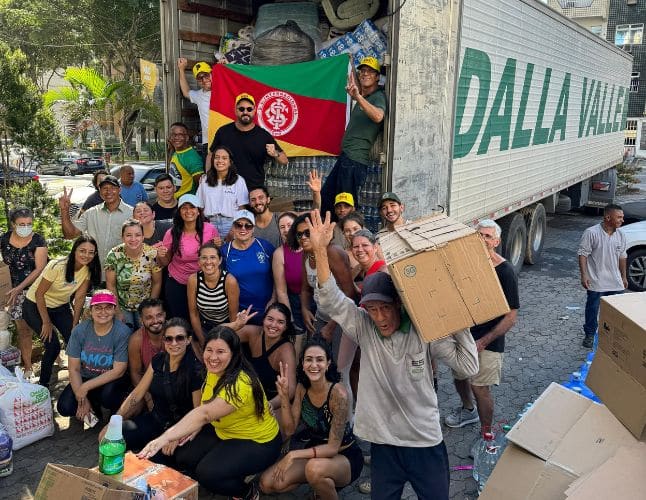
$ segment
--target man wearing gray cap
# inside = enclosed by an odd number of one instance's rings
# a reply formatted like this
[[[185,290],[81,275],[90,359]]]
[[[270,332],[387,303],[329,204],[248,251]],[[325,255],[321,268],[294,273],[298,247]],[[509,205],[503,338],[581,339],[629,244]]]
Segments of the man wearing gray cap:
[[[63,195],[59,199],[63,234],[66,239],[74,239],[83,232],[86,232],[96,240],[102,269],[102,280],[106,279],[103,268],[107,253],[114,247],[122,242],[122,223],[132,217],[133,208],[122,200],[120,196],[121,187],[117,178],[107,174],[99,184],[99,193],[104,202],[87,210],[78,218],[72,221],[69,213],[71,196],[74,189],[68,190],[64,187]]]
[[[361,363],[354,431],[357,436],[371,443],[372,498],[385,499],[400,499],[405,482],[410,482],[419,499],[449,499],[449,470],[448,457],[441,430],[437,397],[433,384],[431,357],[441,361],[466,378],[478,373],[478,357],[475,342],[467,329],[448,337],[426,344],[417,332],[404,308],[390,276],[379,271],[364,279],[360,307],[344,295],[331,277],[326,248],[332,237],[334,224],[330,223],[329,212],[324,223],[318,212],[314,211],[309,225],[310,238],[317,264],[317,278],[319,290],[319,307],[343,328],[343,333],[361,347]]]

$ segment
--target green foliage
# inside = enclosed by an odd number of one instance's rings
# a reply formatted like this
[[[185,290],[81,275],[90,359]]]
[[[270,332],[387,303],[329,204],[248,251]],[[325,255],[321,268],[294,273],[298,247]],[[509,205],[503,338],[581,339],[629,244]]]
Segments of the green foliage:
[[[625,190],[630,190],[632,186],[638,182],[636,174],[640,172],[641,168],[638,162],[625,162],[615,165],[617,171],[618,179],[618,188]]]

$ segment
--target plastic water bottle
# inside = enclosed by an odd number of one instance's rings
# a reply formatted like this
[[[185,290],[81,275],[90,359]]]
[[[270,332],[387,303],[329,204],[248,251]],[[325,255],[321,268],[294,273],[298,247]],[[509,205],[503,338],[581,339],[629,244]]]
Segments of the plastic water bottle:
[[[481,449],[477,461],[478,491],[481,493],[496,464],[499,457],[499,447],[495,441],[493,433],[486,433],[484,436],[484,445]],[[474,464],[474,469],[477,467]]]
[[[112,415],[109,423],[107,432],[99,445],[99,471],[106,475],[115,476],[123,473],[126,448],[126,444],[122,434],[122,417],[119,415]]]
[[[487,441],[491,440],[492,442],[495,440],[495,436],[493,432],[488,432],[486,431],[482,433],[481,438],[476,441],[472,447],[471,452],[473,456],[474,460],[473,464],[472,475],[475,481],[478,482],[479,478],[479,464],[482,457],[482,454],[486,446]]]
[[[5,428],[0,423],[0,477],[9,476],[13,471],[13,462],[12,447],[13,445],[12,440]]]

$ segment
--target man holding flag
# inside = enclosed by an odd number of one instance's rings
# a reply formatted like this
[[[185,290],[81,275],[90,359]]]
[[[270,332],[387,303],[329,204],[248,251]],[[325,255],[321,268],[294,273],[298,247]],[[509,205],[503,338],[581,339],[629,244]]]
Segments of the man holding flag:
[[[235,121],[219,128],[216,133],[210,147],[210,151],[207,157],[206,170],[211,169],[211,154],[220,146],[226,146],[233,154],[232,160],[236,167],[238,174],[244,178],[249,191],[256,187],[265,186],[265,170],[264,165],[267,157],[272,158],[282,165],[287,165],[288,158],[271,134],[254,122],[254,118],[256,110],[254,97],[248,93],[240,93],[235,100]]]
[[[354,200],[358,200],[358,194],[366,179],[369,160],[369,153],[382,127],[386,112],[386,98],[384,93],[378,86],[381,68],[377,59],[370,57],[361,59],[358,69],[359,80],[358,85],[353,71],[349,75],[346,91],[355,102],[342,142],[342,152],[329,175],[321,191],[322,201],[321,213],[329,212],[334,213],[334,200],[336,195],[340,193],[350,193]]]

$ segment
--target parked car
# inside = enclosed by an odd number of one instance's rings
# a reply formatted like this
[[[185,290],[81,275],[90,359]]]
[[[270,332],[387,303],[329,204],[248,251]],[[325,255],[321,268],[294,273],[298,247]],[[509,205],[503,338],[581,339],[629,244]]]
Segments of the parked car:
[[[636,291],[646,291],[646,221],[640,221],[622,227],[621,230],[625,233],[627,244],[627,277],[629,289]]]
[[[6,177],[4,165],[0,165],[0,190],[3,190],[5,185],[5,179],[7,179],[7,185],[9,186],[18,184],[19,185],[24,185],[31,181],[39,182],[39,177],[35,171],[31,170],[17,170],[10,167],[7,171],[8,175]]]
[[[39,174],[47,174],[73,176],[79,174],[93,173],[98,170],[102,170],[106,168],[105,160],[102,157],[93,155],[90,151],[82,150],[70,150],[57,153],[54,159],[41,162],[38,167]]]
[[[639,201],[634,201],[625,203],[621,205],[624,212],[624,223],[627,224],[641,221],[646,219],[646,200]]]

